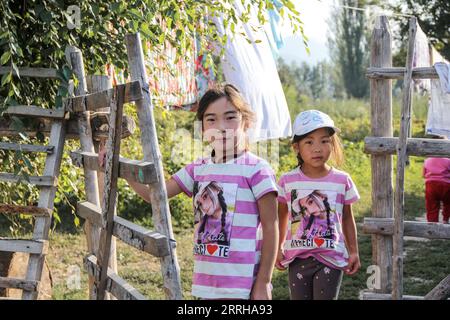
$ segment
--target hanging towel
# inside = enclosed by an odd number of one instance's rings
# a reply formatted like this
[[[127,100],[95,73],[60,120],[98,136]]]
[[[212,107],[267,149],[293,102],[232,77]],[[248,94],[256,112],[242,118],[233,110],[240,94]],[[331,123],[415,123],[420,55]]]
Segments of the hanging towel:
[[[450,73],[449,64],[440,62],[435,64],[435,68],[439,76],[439,79],[431,79],[431,91],[426,129],[426,134],[443,135],[450,138],[450,86],[449,79]]]
[[[253,6],[247,23],[236,26],[237,31],[234,38],[229,38],[225,47],[225,53],[222,59],[222,69],[226,82],[235,85],[256,114],[257,120],[253,127],[249,132],[250,141],[254,142],[271,139],[284,138],[291,135],[291,122],[286,100],[271,50],[264,29],[260,26],[255,9]],[[222,17],[214,17],[213,20],[221,34],[229,33],[223,26]],[[239,16],[245,11],[240,1],[235,1],[234,6]],[[240,34],[241,30],[247,37]]]
[[[279,51],[284,45],[284,40],[282,32],[281,24],[282,20],[279,11],[284,5],[278,0],[271,0],[275,8],[268,10],[268,22],[264,26],[265,32],[272,50],[273,58],[277,59],[279,55]]]
[[[417,31],[415,41],[415,48],[413,58],[413,68],[420,67],[431,67],[431,59],[430,54],[429,43],[427,37],[418,24],[417,25]],[[422,93],[425,91],[430,92],[430,79],[414,79],[415,90]]]

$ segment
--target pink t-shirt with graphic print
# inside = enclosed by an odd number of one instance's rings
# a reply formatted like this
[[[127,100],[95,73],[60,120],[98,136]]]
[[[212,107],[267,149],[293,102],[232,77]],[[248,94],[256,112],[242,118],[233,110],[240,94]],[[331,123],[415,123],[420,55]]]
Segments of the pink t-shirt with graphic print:
[[[289,217],[288,230],[284,246],[284,258],[281,262],[282,266],[287,266],[296,258],[306,258],[312,256],[328,266],[334,268],[343,269],[348,263],[348,254],[342,229],[342,223],[343,207],[357,201],[360,197],[351,177],[345,172],[332,168],[326,177],[318,178],[309,178],[298,167],[293,170],[281,176],[278,183],[279,187],[278,201],[287,204]]]
[[[187,195],[198,199],[197,194],[202,192],[204,212],[226,208],[225,229],[229,241],[210,242],[201,238],[194,243],[194,267],[192,287],[192,296],[209,299],[227,298],[236,299],[249,299],[251,290],[258,271],[261,252],[262,236],[259,212],[257,201],[267,193],[278,191],[274,172],[266,161],[249,152],[245,152],[240,156],[224,163],[213,163],[210,158],[199,159],[178,171],[173,178]],[[198,218],[194,233],[198,233],[202,217]],[[208,230],[206,223],[203,229]],[[210,226],[212,230],[218,226]]]

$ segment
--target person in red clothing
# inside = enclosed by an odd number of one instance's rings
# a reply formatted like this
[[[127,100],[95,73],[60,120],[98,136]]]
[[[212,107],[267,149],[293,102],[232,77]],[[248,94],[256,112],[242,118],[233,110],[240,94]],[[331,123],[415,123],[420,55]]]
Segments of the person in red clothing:
[[[450,213],[450,158],[427,158],[424,163],[423,175],[425,179],[425,191],[426,213],[428,222],[439,222],[439,212],[442,202],[443,206],[443,223],[449,223]]]

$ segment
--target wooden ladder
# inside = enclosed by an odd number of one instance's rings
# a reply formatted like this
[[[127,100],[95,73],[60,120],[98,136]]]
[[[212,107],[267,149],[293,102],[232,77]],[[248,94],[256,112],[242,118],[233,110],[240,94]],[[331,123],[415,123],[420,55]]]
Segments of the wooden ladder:
[[[34,106],[14,106],[8,108],[3,115],[11,116],[45,118],[51,120],[51,126],[49,144],[45,146],[28,144],[0,143],[0,149],[27,152],[47,153],[43,176],[31,176],[28,182],[39,187],[39,200],[37,206],[25,206],[6,204],[0,204],[0,213],[10,215],[24,214],[33,216],[35,220],[32,240],[22,239],[0,238],[0,251],[11,252],[23,252],[29,254],[29,260],[25,279],[0,277],[0,288],[23,289],[22,299],[27,300],[38,299],[39,287],[46,255],[48,251],[48,240],[57,185],[65,138],[65,109],[46,109]],[[15,182],[26,182],[18,176],[8,173],[0,173],[0,181]]]
[[[118,299],[129,299],[142,300],[146,298],[117,275],[117,271],[109,267],[112,239],[118,238],[127,244],[152,255],[160,258],[165,294],[168,299],[182,299],[182,293],[179,268],[176,254],[174,237],[171,225],[168,200],[152,107],[143,60],[143,54],[139,34],[127,35],[127,43],[130,73],[134,81],[113,88],[89,94],[83,92],[78,96],[66,100],[65,105],[68,111],[75,113],[109,109],[109,131],[107,145],[107,159],[105,168],[98,167],[98,155],[82,146],[82,150],[71,154],[74,164],[84,168],[85,172],[104,172],[105,176],[102,204],[89,200],[78,203],[77,214],[86,220],[92,226],[91,230],[100,229],[100,237],[92,232],[87,235],[88,239],[98,237],[98,241],[90,250],[90,254],[84,259],[84,264],[91,278],[90,289],[90,299],[103,300],[108,292]],[[117,178],[124,178],[145,184],[150,187],[151,193],[153,219],[156,231],[150,231],[117,216],[116,211]],[[123,114],[123,103],[135,102],[137,110],[144,154],[144,160],[132,160],[119,157],[122,118]],[[78,79],[84,81],[84,69],[79,67],[74,69]],[[77,65],[82,66],[82,58],[80,54]]]

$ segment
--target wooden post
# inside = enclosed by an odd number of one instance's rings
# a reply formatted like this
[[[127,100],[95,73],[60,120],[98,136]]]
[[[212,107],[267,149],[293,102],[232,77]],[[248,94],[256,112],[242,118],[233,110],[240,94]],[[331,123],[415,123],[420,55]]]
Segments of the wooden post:
[[[393,191],[392,176],[393,172],[392,159],[392,155],[372,155],[371,159],[372,183],[372,213],[373,217],[384,218],[392,218],[393,214],[393,202],[392,195]],[[393,137],[392,118],[392,81],[389,79],[370,79],[371,103],[371,128],[372,136]],[[384,67],[388,68],[392,66],[391,35],[387,17],[381,15],[377,20],[372,36],[371,43],[371,67]],[[372,263],[376,265],[380,268],[381,278],[381,286],[377,292],[388,293],[391,289],[392,255],[392,236],[374,235],[372,238],[372,248],[373,256]]]
[[[156,173],[159,181],[149,185],[150,189],[150,195],[152,206],[152,216],[156,231],[166,236],[169,240],[174,238],[170,217],[170,213],[162,163],[153,113],[153,107],[147,78],[141,41],[139,33],[126,35],[126,41],[129,65],[129,70],[133,81],[139,80],[143,91],[144,99],[136,102],[144,156],[144,160],[151,161],[155,164]],[[170,255],[161,258],[161,265],[166,296],[168,299],[177,300],[182,299],[182,293],[179,268],[175,248],[170,245]]]
[[[450,275],[449,275],[445,278],[434,288],[423,298],[426,300],[445,300],[450,297]]]
[[[102,199],[102,213],[103,227],[101,231],[100,243],[100,247],[98,251],[98,264],[100,267],[100,278],[97,289],[97,300],[103,300],[105,297],[107,284],[108,274],[107,274],[111,249],[111,243],[113,235],[114,221],[114,214],[116,210],[117,198],[117,184],[119,169],[119,159],[121,136],[121,126],[123,111],[123,103],[125,92],[125,86],[117,86],[115,90],[114,94],[110,102],[110,114],[109,133],[106,147],[107,153],[105,165],[104,184],[104,195]]]
[[[68,47],[68,56],[71,67],[78,80],[78,85],[75,89],[75,95],[82,95],[87,94],[86,78],[85,77],[84,65],[81,51],[74,47]],[[78,113],[78,124],[81,149],[87,152],[94,152],[94,147],[92,137],[92,133],[90,121],[90,113],[87,111],[85,112]],[[97,176],[95,171],[84,169],[85,186],[86,200],[100,207],[98,184],[97,183]],[[86,232],[88,251],[97,256],[98,252],[100,233],[100,228],[98,228],[86,221],[84,228]],[[94,285],[94,278],[89,275],[89,291],[90,299],[95,299]]]
[[[395,218],[393,244],[393,279],[392,298],[395,300],[401,300],[403,295],[403,250],[404,220],[404,179],[407,154],[407,140],[409,132],[411,114],[412,82],[412,75],[413,59],[415,47],[415,40],[417,28],[416,18],[412,17],[409,22],[409,43],[407,55],[407,62],[404,83],[400,132],[397,149],[397,172],[395,196]]]
[[[92,93],[98,92],[112,88],[112,78],[108,76],[102,75],[88,75],[86,81],[87,79],[87,87],[89,92]],[[109,267],[114,273],[118,274],[117,257],[116,240],[114,236],[111,240],[111,249],[109,263]],[[104,173],[98,169],[97,173],[97,177],[99,193],[99,198],[103,200],[104,192]],[[93,140],[95,152],[98,154],[100,146],[100,144],[104,144],[104,141],[99,141]],[[105,296],[105,300],[116,299],[108,291]],[[114,215],[117,215],[117,211],[114,209]]]

